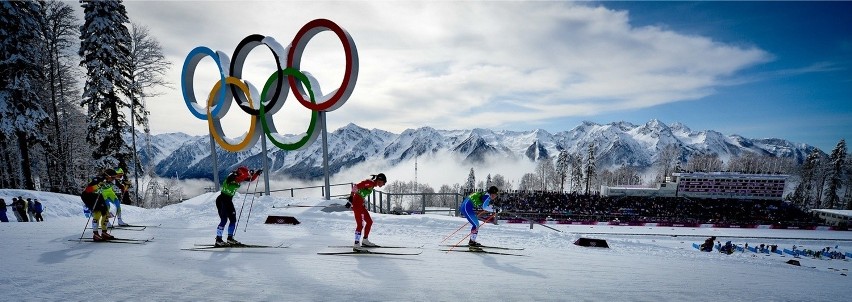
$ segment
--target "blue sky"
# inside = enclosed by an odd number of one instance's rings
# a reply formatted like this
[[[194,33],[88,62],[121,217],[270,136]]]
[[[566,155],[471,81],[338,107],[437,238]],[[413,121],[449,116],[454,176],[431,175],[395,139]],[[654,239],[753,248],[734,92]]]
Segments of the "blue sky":
[[[356,87],[347,104],[329,114],[328,127],[333,130],[351,122],[367,128],[377,128],[398,133],[406,129],[428,126],[440,129],[488,128],[525,131],[539,128],[554,132],[570,130],[584,121],[603,123],[626,121],[641,125],[654,118],[669,124],[679,122],[695,130],[712,130],[754,138],[780,138],[816,146],[828,153],[841,138],[852,138],[852,74],[852,2],[503,2],[476,2],[246,1],[237,3],[232,1],[165,2],[125,2],[131,20],[149,27],[174,65],[168,77],[176,87],[149,101],[153,133],[180,131],[196,135],[207,133],[205,122],[191,117],[180,94],[180,74],[186,54],[199,45],[231,55],[239,41],[249,34],[265,34],[286,46],[303,24],[318,18],[331,19],[350,33],[357,47],[360,67]],[[342,47],[334,35],[325,31],[310,41],[300,67],[315,76],[326,94],[339,85],[342,74]],[[289,100],[274,119],[281,133],[303,132],[310,112]],[[258,48],[249,55],[242,79],[262,84],[273,69],[268,51]],[[195,76],[196,96],[202,101],[217,77],[211,60],[203,61]],[[225,133],[234,138],[245,132],[248,117],[233,109],[224,117]]]
[[[852,40],[852,2],[619,2],[602,2],[607,8],[630,11],[631,24],[638,26],[661,26],[683,33],[706,36],[727,44],[755,46],[772,55],[772,60],[738,72],[732,78],[733,85],[717,87],[714,94],[693,101],[679,102],[632,111],[594,116],[589,119],[598,122],[620,119],[640,123],[654,117],[666,122],[680,121],[694,129],[713,129],[728,134],[737,134],[754,138],[775,137],[814,145],[829,153],[842,137],[848,141],[852,135]]]

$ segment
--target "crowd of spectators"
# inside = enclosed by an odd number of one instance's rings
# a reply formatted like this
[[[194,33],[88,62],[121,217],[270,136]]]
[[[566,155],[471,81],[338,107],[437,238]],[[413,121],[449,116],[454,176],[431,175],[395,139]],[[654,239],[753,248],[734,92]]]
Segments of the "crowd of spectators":
[[[742,225],[777,224],[796,226],[818,224],[819,220],[812,215],[792,204],[778,200],[702,199],[679,197],[635,197],[623,196],[613,197],[572,193],[537,191],[508,191],[500,194],[497,203],[503,212],[500,218],[509,220],[513,214],[532,219],[611,221],[693,223],[734,224]]]
[[[11,202],[8,206],[4,198],[0,198],[0,222],[9,222],[9,218],[6,214],[7,211],[11,211],[18,222],[32,222],[43,221],[43,215],[44,207],[38,199],[18,197],[13,197]]]

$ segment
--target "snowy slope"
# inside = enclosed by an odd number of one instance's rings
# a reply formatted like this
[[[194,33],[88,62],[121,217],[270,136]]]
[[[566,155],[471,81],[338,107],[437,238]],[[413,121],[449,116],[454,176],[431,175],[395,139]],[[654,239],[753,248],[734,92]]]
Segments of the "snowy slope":
[[[15,195],[38,198],[48,206],[44,223],[0,223],[0,252],[4,257],[0,289],[4,301],[78,301],[94,299],[116,301],[439,301],[719,301],[835,301],[852,294],[847,275],[852,263],[838,260],[799,259],[803,266],[786,265],[787,257],[739,253],[731,255],[697,252],[690,245],[712,235],[741,244],[774,243],[786,248],[794,244],[812,248],[836,245],[841,250],[852,251],[852,232],[824,231],[655,228],[550,225],[561,232],[537,226],[510,224],[484,225],[479,233],[481,243],[524,248],[522,257],[438,251],[441,240],[465,223],[461,218],[427,215],[400,216],[372,214],[375,221],[370,240],[380,244],[424,247],[401,251],[423,253],[415,256],[324,256],[316,252],[347,250],[327,246],[351,244],[354,225],[351,211],[324,213],[321,207],[305,207],[339,202],[312,198],[294,199],[267,196],[246,200],[237,238],[245,243],[289,245],[284,249],[246,249],[227,251],[181,251],[198,243],[212,243],[218,221],[212,192],[162,209],[125,208],[125,219],[133,224],[158,225],[141,231],[114,230],[114,236],[133,238],[155,238],[145,245],[76,242],[87,219],[79,214],[80,205],[76,197],[39,192],[0,190],[0,196],[8,201]],[[606,239],[611,249],[577,247],[571,243],[580,236]],[[302,222],[298,225],[262,225],[266,215],[292,215]],[[446,242],[457,243],[467,231],[462,230]],[[244,196],[238,194],[234,202],[239,209]]]

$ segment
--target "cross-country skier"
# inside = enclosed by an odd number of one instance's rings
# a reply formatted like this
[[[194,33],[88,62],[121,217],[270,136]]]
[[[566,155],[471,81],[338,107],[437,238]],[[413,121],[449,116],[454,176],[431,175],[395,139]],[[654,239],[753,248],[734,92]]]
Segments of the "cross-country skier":
[[[127,196],[130,185],[129,181],[124,177],[124,173],[123,169],[119,167],[115,169],[116,176],[114,181],[115,187],[118,191],[116,192],[119,197],[111,201],[115,206],[116,210],[115,210],[117,221],[118,226],[127,226],[128,224],[123,221],[121,208],[122,200]]]
[[[112,181],[116,174],[114,170],[108,168],[102,176],[93,178],[81,196],[84,202],[90,209],[92,213],[92,218],[93,241],[106,241],[115,238],[107,232],[107,225],[109,218],[109,209],[107,204],[107,200],[116,197],[112,187]],[[97,232],[100,225],[101,233]]]
[[[241,243],[233,238],[236,227],[236,211],[233,202],[233,198],[240,186],[240,183],[254,181],[262,172],[262,170],[252,171],[242,165],[241,167],[229,174],[223,183],[220,195],[216,198],[216,204],[220,220],[217,231],[215,246],[241,245]],[[230,220],[228,228],[228,234],[227,241],[222,241],[222,237],[224,230],[224,225]]]
[[[372,220],[368,211],[365,206],[365,198],[370,195],[375,187],[381,187],[385,185],[387,180],[383,173],[379,173],[375,175],[371,175],[371,179],[364,180],[352,187],[352,191],[350,197],[352,210],[353,210],[356,223],[355,240],[353,247],[353,251],[363,251],[362,247],[373,247],[377,246],[369,241],[368,238],[372,224]],[[363,231],[363,241],[362,238],[362,229]]]
[[[475,192],[466,197],[460,207],[461,212],[472,226],[471,228],[470,237],[468,244],[469,250],[481,250],[481,245],[476,241],[478,233],[479,222],[474,208],[479,207],[486,211],[491,212],[495,211],[491,204],[492,200],[496,199],[499,190],[496,186],[492,186],[487,190],[487,194],[484,192]]]

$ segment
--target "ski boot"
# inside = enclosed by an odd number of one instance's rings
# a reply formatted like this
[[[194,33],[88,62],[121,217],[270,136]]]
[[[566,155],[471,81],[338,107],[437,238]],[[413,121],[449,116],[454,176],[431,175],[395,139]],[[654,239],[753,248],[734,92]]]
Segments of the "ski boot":
[[[230,245],[227,242],[223,241],[221,236],[217,236],[215,239],[214,247],[226,247]]]
[[[115,239],[116,238],[105,231],[102,231],[102,233],[100,237],[102,238],[102,240],[106,241]]]
[[[234,239],[233,236],[228,236],[227,241],[228,244],[232,246],[242,245],[242,243]]]
[[[367,250],[366,248],[361,246],[361,243],[356,241],[353,245],[353,251],[356,252],[367,252]]]
[[[97,231],[94,231],[93,236],[93,241],[98,242],[105,241],[99,234]]]
[[[379,247],[378,245],[374,244],[371,242],[366,238],[364,238],[361,242],[361,247]]]
[[[470,251],[475,252],[479,252],[483,251],[482,246],[482,244],[472,240],[470,240],[468,244],[468,247]]]
[[[129,224],[125,223],[120,216],[117,220],[118,227],[119,226],[129,226]]]

